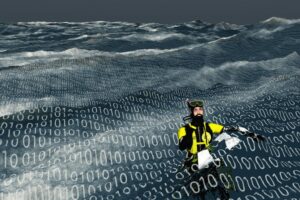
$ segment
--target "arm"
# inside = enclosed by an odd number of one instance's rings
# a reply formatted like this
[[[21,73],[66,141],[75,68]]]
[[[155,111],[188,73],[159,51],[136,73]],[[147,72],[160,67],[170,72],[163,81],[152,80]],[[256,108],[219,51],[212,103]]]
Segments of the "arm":
[[[229,127],[224,127],[222,131],[223,132],[231,132],[240,131],[238,126],[227,126]]]
[[[188,148],[191,148],[192,144],[192,139],[191,135],[187,135],[185,129],[185,127],[181,127],[178,131],[178,135],[179,147],[180,150],[184,150]]]
[[[210,129],[213,134],[218,134],[222,133],[225,127],[222,125],[214,123],[207,123],[208,126],[206,127]]]
[[[262,136],[250,131],[245,128],[237,126],[231,126],[227,127],[224,127],[223,131],[226,132],[233,132],[237,131],[241,133],[241,134],[246,136],[249,137],[250,137],[256,141],[265,141],[265,137]]]

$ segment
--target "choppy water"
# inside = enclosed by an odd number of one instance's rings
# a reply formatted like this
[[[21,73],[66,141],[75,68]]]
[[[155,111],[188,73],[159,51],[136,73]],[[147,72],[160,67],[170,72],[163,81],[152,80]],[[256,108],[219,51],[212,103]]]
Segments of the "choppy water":
[[[10,24],[0,24],[0,149],[0,199],[167,199],[197,199],[197,182],[185,184],[187,173],[174,174],[185,155],[177,147],[177,129],[183,124],[182,117],[189,114],[184,101],[188,98],[205,99],[206,120],[227,125],[237,124],[268,138],[267,143],[256,143],[252,140],[239,136],[243,141],[239,148],[222,157],[230,173],[226,176],[234,181],[234,190],[229,191],[232,199],[298,199],[300,194],[299,142],[300,138],[299,80],[300,70],[300,20],[290,20],[278,18],[271,18],[253,25],[235,25],[226,23],[212,24],[199,21],[168,25],[154,23],[142,24],[103,21],[79,23],[33,22]],[[224,153],[221,148],[215,152],[218,157]],[[211,192],[206,198],[217,199]]]

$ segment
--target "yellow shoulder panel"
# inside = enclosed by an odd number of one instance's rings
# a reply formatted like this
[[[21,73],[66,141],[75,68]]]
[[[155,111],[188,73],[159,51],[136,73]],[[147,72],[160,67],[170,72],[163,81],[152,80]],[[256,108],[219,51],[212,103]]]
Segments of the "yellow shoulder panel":
[[[180,129],[179,127],[178,134],[178,140],[179,140],[184,136],[186,135],[185,127],[181,127]]]
[[[209,127],[210,127],[214,135],[215,134],[220,134],[222,130],[224,127],[223,125],[213,123],[209,123]]]

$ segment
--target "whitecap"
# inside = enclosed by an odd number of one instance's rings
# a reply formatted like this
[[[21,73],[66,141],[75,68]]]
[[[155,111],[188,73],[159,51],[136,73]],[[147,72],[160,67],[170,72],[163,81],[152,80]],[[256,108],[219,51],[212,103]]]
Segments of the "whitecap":
[[[10,115],[21,111],[23,110],[27,110],[31,108],[31,104],[21,103],[14,102],[14,103],[4,105],[0,105],[0,117],[7,116],[5,115]]]
[[[285,29],[286,28],[288,27],[285,26],[280,26],[273,29],[268,29],[264,28],[257,30],[249,32],[248,35],[252,37],[263,39],[271,39],[273,38],[272,35],[273,34],[277,32],[279,32]]]
[[[154,55],[183,50],[183,49],[190,50],[197,47],[203,44],[197,44],[195,45],[191,45],[183,46],[178,48],[166,49],[140,49],[131,51],[123,52],[109,52],[94,50],[90,50],[75,48],[68,49],[63,51],[45,51],[43,50],[31,52],[25,52],[9,54],[4,56],[0,57],[0,68],[12,66],[21,66],[33,63],[37,63],[39,62],[44,63],[53,61],[61,59],[77,59],[95,56],[103,56],[112,57],[121,55],[128,56]]]
[[[245,27],[243,25],[239,25],[226,22],[222,22],[224,21],[218,23],[214,26],[213,30],[217,31],[220,30],[245,30]]]
[[[67,39],[70,40],[77,40],[84,39],[89,37],[89,36],[85,34],[74,38]]]
[[[239,34],[233,34],[235,35],[230,35],[232,36],[218,38],[212,41],[210,41],[206,44],[215,44],[219,42],[229,40],[237,36]]]
[[[287,25],[291,24],[300,23],[300,19],[289,19],[277,17],[273,17],[269,18],[265,20],[260,22],[262,24],[278,25]]]
[[[191,50],[198,47],[202,45],[203,44],[196,44],[194,45],[187,45],[182,47],[170,49],[139,49],[137,50],[124,52],[118,53],[116,54],[123,55],[137,56],[148,55],[154,55],[161,54],[165,53],[178,51],[181,50]]]
[[[156,28],[155,28],[144,26],[146,27],[141,28],[143,29],[150,32],[156,32],[160,29]]]
[[[274,74],[276,70],[276,72],[282,74],[288,74],[299,71],[296,63],[300,63],[300,56],[296,51],[284,57],[280,58],[275,58],[268,60],[256,61],[250,62],[252,61],[243,60],[232,62],[226,62],[216,67],[205,65],[198,69],[189,69],[183,68],[181,69],[171,70],[167,73],[169,77],[174,77],[171,79],[182,80],[177,82],[176,83],[176,87],[188,87],[192,85],[195,87],[198,87],[202,89],[206,89],[211,87],[215,84],[220,83],[230,85],[246,83],[257,83],[262,80],[267,79],[266,74],[256,74],[255,77],[252,73],[260,71],[263,72],[270,72],[270,74]],[[188,80],[182,79],[180,78],[181,74],[181,71],[185,73],[190,75]]]
[[[99,51],[95,50],[88,50],[75,48],[71,48],[64,51],[45,51],[43,50],[31,52],[25,52],[9,54],[2,57],[0,57],[0,67],[17,66],[15,65],[20,66],[32,63],[39,62],[47,62],[56,60],[61,59],[69,59],[82,58],[91,56],[95,55],[99,55]]]
[[[159,26],[160,28],[161,24],[155,23],[144,23],[146,24],[142,24],[137,27],[140,28],[150,32],[155,32],[159,31]]]
[[[186,39],[196,39],[191,36],[189,36],[182,34],[178,33],[174,33],[160,32],[162,33],[150,34],[134,34],[126,36],[124,36],[120,38],[117,39],[120,39],[132,41],[140,40],[157,41],[161,41],[167,39],[173,38]]]
[[[300,19],[288,19],[276,17],[272,17],[268,19],[260,22],[261,23],[252,30],[248,30],[250,31],[247,33],[250,37],[253,37],[261,39],[273,39],[273,34],[278,32],[286,30],[286,29],[291,27],[296,24],[300,23]]]
[[[30,22],[17,22],[17,25],[29,25],[38,26],[47,25],[51,23],[55,23],[54,22],[40,21],[34,21]]]

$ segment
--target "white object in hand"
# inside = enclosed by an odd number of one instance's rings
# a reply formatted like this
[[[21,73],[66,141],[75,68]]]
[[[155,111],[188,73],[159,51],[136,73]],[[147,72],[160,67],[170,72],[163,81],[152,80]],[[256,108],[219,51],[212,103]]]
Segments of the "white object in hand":
[[[197,153],[198,161],[198,168],[199,170],[207,167],[208,165],[209,164],[213,162],[213,158],[207,149],[205,150],[203,150]]]
[[[215,137],[215,141],[220,142],[224,140],[225,140],[225,142],[227,149],[229,149],[230,150],[240,142],[240,139],[236,137],[233,137],[228,134],[225,132],[224,132],[221,134],[216,138]]]
[[[225,132],[224,132],[221,134],[216,138],[215,137],[215,141],[220,142],[224,140],[229,139],[232,137]]]
[[[246,128],[242,127],[238,127],[239,131],[244,132],[248,132],[248,130]]]
[[[236,137],[231,137],[230,139],[226,139],[225,141],[226,147],[230,150],[237,145],[240,141],[240,139]]]

